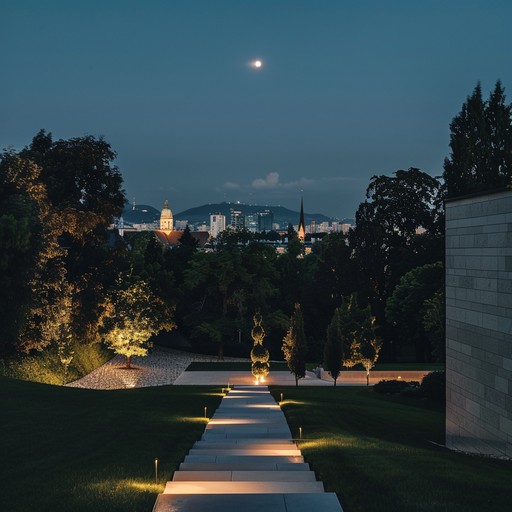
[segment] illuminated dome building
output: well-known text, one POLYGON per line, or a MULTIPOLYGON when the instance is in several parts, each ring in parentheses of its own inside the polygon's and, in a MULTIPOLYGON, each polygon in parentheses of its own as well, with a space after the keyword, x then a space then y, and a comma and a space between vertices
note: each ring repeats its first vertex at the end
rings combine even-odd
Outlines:
MULTIPOLYGON (((174 230, 174 221, 172 212, 169 206, 168 200, 166 198, 160 217, 160 229, 154 231, 155 235, 162 244, 170 247, 174 247, 180 244, 180 240, 185 230, 174 230)), ((191 237, 197 242, 197 247, 202 248, 208 240, 209 236, 208 232, 190 232, 191 237)))
POLYGON ((164 207, 161 212, 160 219, 160 230, 165 231, 169 231, 169 232, 173 231, 173 215, 171 210, 169 206, 167 198, 164 203, 164 207))

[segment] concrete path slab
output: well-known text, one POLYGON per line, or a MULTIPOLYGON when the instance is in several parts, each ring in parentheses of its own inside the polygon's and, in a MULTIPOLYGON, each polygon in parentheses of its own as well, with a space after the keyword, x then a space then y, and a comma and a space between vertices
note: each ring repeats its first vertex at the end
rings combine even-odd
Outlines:
POLYGON ((226 395, 206 426, 202 439, 194 444, 173 477, 155 503, 154 512, 231 512, 249 512, 263 509, 267 512, 310 512, 317 509, 323 512, 343 512, 335 494, 324 492, 323 482, 317 481, 293 440, 284 415, 266 388, 261 386, 233 389, 226 395))
POLYGON ((269 449, 259 448, 255 448, 223 449, 219 448, 215 449, 213 447, 209 449, 201 448, 196 449, 194 448, 189 451, 189 455, 203 455, 205 454, 218 456, 231 455, 246 455, 269 456, 301 456, 300 450, 291 448, 285 449, 279 449, 273 448, 269 449))
POLYGON ((297 482, 312 482, 317 480, 313 471, 258 471, 254 470, 238 471, 189 471, 181 470, 174 472, 173 481, 260 481, 265 482, 269 481, 280 482, 284 481, 297 482))
POLYGON ((296 444, 291 442, 269 443, 262 443, 264 442, 257 443, 248 441, 214 442, 209 442, 199 441, 193 444, 193 449, 206 449, 204 450, 213 449, 254 449, 271 449, 284 450, 297 449, 296 444))
POLYGON ((324 488, 322 482, 286 482, 282 481, 278 482, 272 481, 168 481, 163 494, 255 494, 253 493, 261 494, 306 493, 324 493, 324 488))
POLYGON ((259 512, 263 511, 268 512, 310 512, 314 511, 329 512, 343 512, 335 493, 315 493, 311 494, 252 494, 210 495, 206 494, 184 495, 159 494, 153 512, 259 512))
POLYGON ((245 463, 236 462, 228 463, 202 463, 184 462, 179 465, 179 470, 194 471, 226 471, 224 470, 235 471, 255 470, 264 471, 310 471, 310 467, 308 463, 273 463, 269 462, 245 463))
POLYGON ((262 456, 254 455, 221 455, 217 456, 213 455, 187 455, 184 460, 184 462, 206 463, 263 463, 267 462, 270 463, 299 463, 304 462, 303 456, 286 456, 260 455, 262 456))

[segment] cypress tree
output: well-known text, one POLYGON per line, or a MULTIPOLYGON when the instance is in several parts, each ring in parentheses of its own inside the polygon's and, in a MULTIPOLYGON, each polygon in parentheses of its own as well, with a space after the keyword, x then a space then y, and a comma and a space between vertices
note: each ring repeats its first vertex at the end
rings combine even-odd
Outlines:
POLYGON ((283 340, 282 350, 291 373, 295 376, 296 387, 298 385, 298 379, 305 377, 306 366, 305 365, 305 359, 307 348, 306 338, 303 319, 300 304, 296 303, 293 313, 290 320, 290 326, 286 335, 283 340))

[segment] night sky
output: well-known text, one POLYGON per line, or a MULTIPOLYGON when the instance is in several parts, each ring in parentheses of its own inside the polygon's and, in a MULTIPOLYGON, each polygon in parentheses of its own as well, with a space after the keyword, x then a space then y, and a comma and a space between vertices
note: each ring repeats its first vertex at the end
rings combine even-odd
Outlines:
POLYGON ((479 80, 486 98, 499 78, 512 101, 512 3, 508 0, 309 0, 164 0, 159 1, 105 0, 0 0, 0 149, 11 145, 18 149, 28 144, 41 127, 53 133, 55 139, 102 134, 116 151, 128 198, 160 208, 167 197, 175 213, 207 202, 234 201, 299 208, 302 189, 306 212, 351 218, 364 196, 370 177, 416 166, 433 175, 441 175, 444 158, 449 154, 449 124, 479 80), (257 58, 264 62, 260 70, 249 65, 257 58))

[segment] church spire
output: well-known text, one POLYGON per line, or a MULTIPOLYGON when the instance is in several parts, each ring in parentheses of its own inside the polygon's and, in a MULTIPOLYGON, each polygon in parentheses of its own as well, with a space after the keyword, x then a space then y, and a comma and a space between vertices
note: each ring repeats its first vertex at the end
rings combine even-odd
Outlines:
POLYGON ((304 242, 305 238, 305 225, 304 216, 303 201, 303 197, 301 194, 301 202, 300 217, 298 229, 298 237, 300 241, 304 242))

